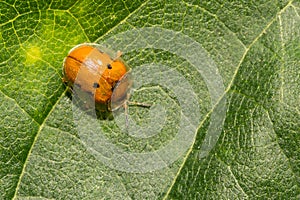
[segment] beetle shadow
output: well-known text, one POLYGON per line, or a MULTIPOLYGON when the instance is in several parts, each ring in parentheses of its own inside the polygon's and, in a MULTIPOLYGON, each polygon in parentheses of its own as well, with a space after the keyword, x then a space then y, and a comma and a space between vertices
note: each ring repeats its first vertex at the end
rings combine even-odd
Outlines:
POLYGON ((92 95, 85 92, 81 93, 76 90, 76 94, 75 92, 71 87, 66 94, 69 99, 71 100, 73 105, 74 105, 86 114, 93 117, 96 115, 97 119, 100 120, 108 120, 110 121, 114 119, 113 114, 108 108, 107 104, 101 104, 94 102, 93 96, 92 95))
POLYGON ((102 120, 107 120, 111 121, 114 120, 113 114, 112 111, 108 110, 107 107, 108 109, 107 105, 103 104, 95 104, 95 111, 97 118, 97 119, 102 120))

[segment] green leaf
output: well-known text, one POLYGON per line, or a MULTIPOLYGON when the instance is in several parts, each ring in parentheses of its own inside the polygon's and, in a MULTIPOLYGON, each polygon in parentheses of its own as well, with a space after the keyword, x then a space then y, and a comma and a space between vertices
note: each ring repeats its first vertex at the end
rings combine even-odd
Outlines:
MULTIPOLYGON (((300 199, 300 49, 300 1, 192 1, 103 1, 14 1, 0 1, 0 195, 1 199, 173 199, 300 199), (97 131, 89 123, 93 123, 93 117, 83 112, 82 117, 89 120, 86 124, 78 125, 72 100, 61 80, 63 59, 72 47, 83 42, 102 43, 124 52, 123 58, 135 72, 142 71, 142 77, 164 77, 164 72, 170 75, 162 80, 162 84, 174 86, 177 90, 170 91, 165 86, 157 84, 146 84, 136 90, 132 97, 133 101, 152 103, 154 110, 130 105, 129 116, 141 127, 149 125, 146 133, 157 133, 148 138, 134 137, 133 131, 123 132, 115 120, 98 118, 96 122, 101 124, 101 130, 107 139, 120 149, 137 153, 157 152, 175 138, 182 122, 181 116, 185 113, 182 103, 198 107, 200 111, 188 110, 191 115, 185 115, 189 124, 181 130, 187 135, 193 130, 195 120, 197 131, 192 132, 190 145, 178 159, 159 169, 129 172, 103 162, 91 150, 80 130, 97 131), (210 80, 218 80, 217 76, 205 77, 190 60, 202 61, 188 41, 193 41, 201 46, 207 54, 202 54, 215 62, 217 70, 209 71, 211 65, 204 65, 200 70, 219 74, 225 87, 212 89, 208 84, 210 80), (215 137, 216 144, 203 155, 203 148, 215 116, 223 116, 217 112, 220 106, 226 109, 226 117, 220 129, 220 136, 215 137), (193 93, 184 93, 181 80, 185 80, 193 93), (220 89, 224 90, 215 101, 211 94, 220 89), (182 92, 183 100, 175 98, 178 91, 182 92), (160 106, 166 109, 160 116, 160 106), (183 44, 176 42, 179 37, 183 44)), ((148 169, 144 162, 141 169, 148 169)))

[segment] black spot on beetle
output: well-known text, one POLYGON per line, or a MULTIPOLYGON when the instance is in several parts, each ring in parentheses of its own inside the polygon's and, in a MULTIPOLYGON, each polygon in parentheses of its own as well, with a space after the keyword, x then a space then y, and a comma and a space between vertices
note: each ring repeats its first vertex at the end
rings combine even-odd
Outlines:
POLYGON ((113 69, 112 68, 111 64, 107 64, 107 68, 109 69, 113 69))
POLYGON ((93 88, 99 88, 101 86, 97 83, 94 83, 93 86, 93 88))

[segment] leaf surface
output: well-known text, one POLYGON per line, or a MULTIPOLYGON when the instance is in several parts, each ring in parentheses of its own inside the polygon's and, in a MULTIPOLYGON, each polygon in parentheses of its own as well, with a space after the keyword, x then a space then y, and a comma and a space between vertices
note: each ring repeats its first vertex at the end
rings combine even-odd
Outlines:
MULTIPOLYGON (((299 180, 300 172, 300 60, 300 1, 222 1, 218 2, 206 1, 136 1, 98 2, 86 1, 0 1, 0 155, 0 199, 180 199, 278 199, 298 199, 300 194, 299 180), (166 49, 176 49, 176 44, 172 40, 165 49, 151 48, 158 44, 154 41, 149 47, 124 53, 123 58, 135 71, 148 62, 170 67, 170 76, 164 81, 170 85, 177 77, 171 75, 174 70, 186 79, 198 101, 200 118, 197 122, 197 130, 194 134, 195 140, 181 157, 166 168, 144 173, 129 173, 110 168, 93 155, 82 140, 73 116, 72 101, 62 81, 62 63, 69 50, 76 45, 85 42, 93 42, 102 43, 113 37, 116 44, 126 44, 126 37, 116 38, 125 31, 138 30, 148 27, 159 27, 185 36, 202 45, 215 64, 224 84, 224 93, 219 95, 226 99, 226 117, 218 141, 206 157, 201 157, 201 147, 208 131, 211 118, 218 104, 212 105, 209 88, 205 79, 188 60, 166 49)), ((145 139, 130 137, 121 131, 113 120, 100 120, 105 135, 111 142, 128 151, 139 152, 149 152, 160 149, 175 137, 180 123, 181 106, 176 98, 163 87, 156 85, 145 85, 132 96, 133 100, 144 102, 154 102, 167 108, 160 133, 145 139)), ((130 116, 139 124, 148 123, 158 116, 152 116, 146 109, 138 107, 130 107, 130 116)), ((156 76, 162 75, 153 68, 144 68, 156 76)), ((149 34, 148 40, 157 36, 149 34)), ((184 98, 193 102, 189 95, 184 98)), ((165 38, 162 34, 158 39, 165 38)), ((190 46, 186 46, 187 53, 190 46)))

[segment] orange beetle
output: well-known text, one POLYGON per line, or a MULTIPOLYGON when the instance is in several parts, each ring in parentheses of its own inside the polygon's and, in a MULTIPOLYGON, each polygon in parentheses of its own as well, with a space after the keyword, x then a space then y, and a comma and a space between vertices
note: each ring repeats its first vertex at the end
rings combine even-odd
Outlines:
POLYGON ((106 104, 109 110, 114 110, 123 105, 128 98, 129 90, 132 85, 132 81, 128 66, 120 58, 122 52, 118 52, 115 58, 113 58, 101 48, 95 44, 82 44, 71 49, 64 61, 63 68, 64 78, 62 80, 72 87, 75 85, 79 87, 81 91, 89 94, 94 97, 95 103, 106 104))

